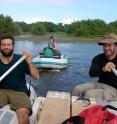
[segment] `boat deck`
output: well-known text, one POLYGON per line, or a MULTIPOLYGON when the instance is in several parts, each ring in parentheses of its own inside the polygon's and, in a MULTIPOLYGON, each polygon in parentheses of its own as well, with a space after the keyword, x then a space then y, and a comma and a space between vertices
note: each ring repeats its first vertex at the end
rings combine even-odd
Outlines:
POLYGON ((92 102, 90 105, 86 106, 86 104, 82 104, 84 103, 80 100, 77 100, 77 97, 72 96, 71 98, 70 93, 66 92, 59 92, 49 91, 47 94, 42 110, 39 117, 39 121, 38 124, 60 124, 65 120, 71 116, 76 115, 81 111, 86 108, 91 106, 95 104, 95 102, 92 102))
MULTIPOLYGON (((117 101, 113 101, 109 102, 108 100, 108 102, 104 100, 97 98, 99 99, 90 99, 90 104, 86 101, 88 100, 79 100, 78 97, 74 96, 70 96, 70 93, 68 92, 62 92, 52 91, 48 91, 47 96, 45 97, 37 97, 34 101, 32 109, 33 111, 32 115, 30 117, 30 124, 61 124, 63 121, 72 116, 77 115, 83 110, 97 104, 108 105, 106 104, 111 105, 117 108, 117 101)), ((15 111, 11 110, 9 105, 4 106, 6 107, 0 109, 0 124, 19 124, 15 111)), ((115 115, 117 115, 117 111, 111 110, 115 115)))

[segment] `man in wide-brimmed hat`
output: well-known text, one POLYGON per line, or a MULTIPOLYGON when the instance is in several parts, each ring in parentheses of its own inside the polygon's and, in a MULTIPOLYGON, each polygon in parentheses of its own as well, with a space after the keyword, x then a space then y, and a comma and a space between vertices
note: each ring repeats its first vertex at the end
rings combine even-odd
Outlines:
POLYGON ((110 44, 117 43, 117 35, 113 34, 106 34, 103 39, 104 40, 99 41, 98 44, 101 45, 105 44, 106 43, 110 44))
POLYGON ((99 78, 97 82, 93 83, 92 82, 83 84, 81 84, 75 87, 73 91, 73 95, 79 96, 79 98, 88 97, 101 97, 108 100, 117 100, 117 78, 113 72, 112 70, 113 68, 117 68, 117 54, 116 50, 117 46, 117 35, 113 34, 108 34, 104 36, 103 40, 99 41, 98 44, 103 46, 103 50, 104 52, 98 55, 93 58, 91 66, 89 71, 89 75, 92 77, 97 77, 99 78))

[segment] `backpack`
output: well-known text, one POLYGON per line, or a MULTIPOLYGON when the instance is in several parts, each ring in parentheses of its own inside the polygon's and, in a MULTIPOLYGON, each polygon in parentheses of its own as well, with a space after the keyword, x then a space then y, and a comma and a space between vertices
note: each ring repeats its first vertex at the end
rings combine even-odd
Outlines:
POLYGON ((117 108, 114 107, 110 105, 107 105, 103 107, 102 105, 95 105, 89 108, 84 110, 85 111, 80 112, 80 114, 76 116, 71 117, 66 120, 60 124, 117 124, 117 116, 108 110, 106 109, 108 108, 112 109, 117 110, 117 108))

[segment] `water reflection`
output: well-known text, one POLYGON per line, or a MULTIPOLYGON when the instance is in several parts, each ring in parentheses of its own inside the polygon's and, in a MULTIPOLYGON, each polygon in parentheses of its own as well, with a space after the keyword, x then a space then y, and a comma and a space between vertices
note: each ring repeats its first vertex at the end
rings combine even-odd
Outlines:
MULTIPOLYGON (((73 42, 63 43, 58 43, 58 47, 69 59, 69 61, 68 68, 63 70, 60 72, 40 72, 41 78, 40 76, 40 80, 37 81, 32 79, 32 82, 36 90, 36 92, 38 95, 39 96, 45 96, 48 90, 56 91, 66 91, 71 92, 74 86, 75 86, 80 83, 84 83, 89 81, 96 80, 95 78, 90 78, 88 74, 88 72, 90 64, 92 57, 101 52, 101 46, 100 48, 97 44, 93 44, 87 43, 89 44, 83 43, 79 43, 77 42, 73 43, 74 41, 73 42)), ((25 50, 29 50, 33 53, 33 57, 37 55, 39 50, 40 50, 47 46, 47 42, 45 41, 41 42, 21 41, 17 41, 16 43, 16 47, 15 52, 18 53, 23 53, 21 52, 25 50)), ((29 78, 26 79, 29 80, 29 78)))

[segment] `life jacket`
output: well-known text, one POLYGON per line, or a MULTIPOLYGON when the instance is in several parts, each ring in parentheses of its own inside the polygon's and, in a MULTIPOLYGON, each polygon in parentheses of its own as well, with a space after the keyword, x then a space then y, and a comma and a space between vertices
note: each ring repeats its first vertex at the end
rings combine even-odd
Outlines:
POLYGON ((45 57, 50 58, 54 56, 54 53, 52 49, 48 47, 46 47, 45 49, 44 47, 43 53, 43 57, 45 57))
POLYGON ((80 115, 74 116, 69 118, 60 124, 117 124, 117 116, 105 108, 109 108, 112 109, 117 110, 117 108, 114 107, 109 105, 103 107, 102 105, 95 105, 91 107, 87 109, 86 109, 79 114, 80 115))

